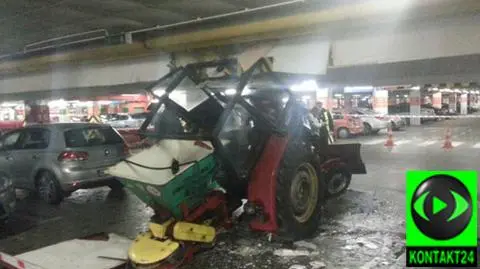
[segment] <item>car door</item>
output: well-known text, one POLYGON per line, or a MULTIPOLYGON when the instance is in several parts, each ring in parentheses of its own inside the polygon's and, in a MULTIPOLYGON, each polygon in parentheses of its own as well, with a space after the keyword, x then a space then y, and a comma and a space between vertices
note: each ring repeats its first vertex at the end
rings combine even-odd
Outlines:
POLYGON ((13 156, 15 158, 15 162, 21 165, 18 169, 16 176, 18 177, 19 185, 26 188, 33 187, 33 173, 40 162, 42 162, 48 155, 47 149, 50 141, 50 131, 44 128, 28 128, 23 131, 18 144, 18 148, 14 151, 13 156))
POLYGON ((0 144, 0 169, 11 175, 13 182, 16 187, 22 187, 22 180, 18 177, 22 169, 22 163, 18 162, 16 154, 20 146, 20 142, 24 133, 21 129, 16 131, 8 132, 2 136, 0 144))

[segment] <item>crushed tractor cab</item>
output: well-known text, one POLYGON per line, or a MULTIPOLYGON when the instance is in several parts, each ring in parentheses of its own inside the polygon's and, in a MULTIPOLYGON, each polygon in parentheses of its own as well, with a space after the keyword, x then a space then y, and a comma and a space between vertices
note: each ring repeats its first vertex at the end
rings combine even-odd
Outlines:
POLYGON ((251 218, 250 226, 252 230, 261 231, 295 239, 311 236, 318 228, 321 215, 321 206, 327 199, 342 194, 348 187, 353 174, 367 173, 361 159, 359 144, 330 145, 326 148, 315 147, 315 138, 306 120, 308 112, 294 97, 287 87, 269 67, 265 59, 261 59, 239 77, 235 75, 236 62, 230 60, 187 65, 171 72, 157 82, 149 89, 159 100, 153 112, 142 125, 141 134, 150 140, 151 147, 133 155, 110 169, 109 173, 115 176, 129 189, 155 211, 148 230, 138 236, 129 249, 129 260, 134 268, 173 268, 191 260, 195 252, 213 244, 218 229, 227 228, 231 225, 231 212, 240 206, 242 199, 247 199, 244 210, 251 218))

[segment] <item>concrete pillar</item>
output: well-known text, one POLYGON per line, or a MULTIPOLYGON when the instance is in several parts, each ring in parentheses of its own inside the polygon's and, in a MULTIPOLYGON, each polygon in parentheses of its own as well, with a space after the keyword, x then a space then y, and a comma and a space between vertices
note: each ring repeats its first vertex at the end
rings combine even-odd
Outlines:
POLYGON ((50 121, 50 116, 48 104, 47 102, 41 100, 37 100, 35 101, 25 101, 25 122, 26 124, 39 123, 49 123, 50 121))
POLYGON ((449 109, 455 111, 456 111, 457 107, 457 94, 455 93, 450 93, 449 98, 449 109))
POLYGON ((384 90, 380 88, 375 88, 373 92, 373 110, 379 113, 384 114, 388 114, 388 90, 384 90))
POLYGON ((328 88, 322 88, 316 90, 316 101, 318 102, 322 102, 324 107, 330 110, 334 107, 333 94, 333 90, 328 88))
POLYGON ((461 94, 460 99, 460 114, 464 115, 468 114, 468 94, 464 93, 465 94, 461 94))
POLYGON ((92 106, 92 114, 90 116, 96 115, 95 116, 101 115, 100 114, 101 110, 100 105, 96 102, 94 102, 92 106))
POLYGON ((344 108, 348 111, 353 108, 355 107, 353 94, 351 93, 345 93, 344 96, 344 108))
POLYGON ((421 113, 420 107, 421 103, 421 94, 419 90, 413 90, 411 91, 410 92, 410 114, 417 117, 414 117, 410 118, 410 125, 421 125, 420 117, 418 117, 421 113))
POLYGON ((438 108, 440 109, 442 106, 442 94, 441 92, 437 92, 432 95, 432 103, 433 107, 438 108))
POLYGON ((125 38, 125 43, 128 44, 132 44, 133 42, 132 33, 128 32, 127 33, 126 32, 124 36, 125 38))

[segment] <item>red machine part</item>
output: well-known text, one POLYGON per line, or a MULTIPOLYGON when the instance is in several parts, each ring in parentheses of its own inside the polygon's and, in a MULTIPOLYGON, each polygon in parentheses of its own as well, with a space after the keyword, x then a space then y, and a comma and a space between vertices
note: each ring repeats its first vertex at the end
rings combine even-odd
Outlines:
POLYGON ((224 193, 220 191, 214 191, 207 197, 205 203, 191 211, 188 208, 185 204, 182 204, 181 208, 184 216, 184 220, 188 222, 194 222, 200 219, 206 212, 213 211, 217 211, 222 217, 222 222, 223 226, 227 228, 231 227, 231 221, 228 215, 228 211, 226 199, 224 193))
POLYGON ((283 137, 272 135, 267 142, 263 152, 254 169, 248 187, 248 200, 254 204, 260 206, 263 210, 263 219, 257 218, 250 222, 250 228, 253 230, 274 233, 277 231, 278 227, 276 215, 276 192, 277 172, 281 161, 284 155, 288 142, 288 136, 283 137))
MULTIPOLYGON (((199 220, 208 212, 215 211, 221 216, 220 221, 220 225, 226 228, 230 228, 233 225, 229 216, 228 211, 226 200, 224 193, 219 191, 215 191, 210 194, 206 199, 205 203, 201 205, 193 210, 191 210, 184 204, 181 205, 182 212, 184 216, 184 220, 188 222, 194 222, 199 220)), ((196 243, 184 242, 183 246, 184 250, 182 259, 175 264, 169 263, 162 264, 158 269, 173 269, 178 268, 187 263, 191 262, 195 254, 200 250, 200 246, 196 243)))
POLYGON ((345 166, 346 164, 339 158, 333 158, 329 159, 323 163, 322 163, 320 167, 320 171, 325 174, 329 172, 331 170, 337 168, 341 168, 345 166))
POLYGON ((194 145, 209 150, 213 150, 213 148, 207 144, 200 140, 198 140, 194 142, 194 145))

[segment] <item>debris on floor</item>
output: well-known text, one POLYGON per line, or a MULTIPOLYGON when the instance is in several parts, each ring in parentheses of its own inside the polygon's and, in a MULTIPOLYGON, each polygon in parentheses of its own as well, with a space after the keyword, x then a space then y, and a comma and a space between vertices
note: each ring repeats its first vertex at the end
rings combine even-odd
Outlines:
MULTIPOLYGON (((367 192, 348 191, 344 197, 334 200, 328 207, 316 237, 294 242, 273 239, 270 243, 266 235, 252 233, 248 227, 248 223, 241 220, 235 226, 218 237, 215 247, 196 256, 194 264, 188 265, 184 269, 201 269, 205 268, 228 269, 236 268, 243 269, 297 269, 364 268, 403 268, 405 263, 405 230, 403 220, 404 212, 395 208, 395 204, 388 202, 392 195, 385 198, 379 197, 367 192), (382 208, 382 210, 371 209, 382 208)), ((42 214, 49 218, 57 217, 57 212, 61 213, 63 226, 71 229, 64 228, 59 234, 58 226, 44 225, 0 240, 0 249, 13 254, 25 252, 25 249, 37 248, 56 240, 94 232, 107 231, 132 237, 145 228, 145 224, 152 213, 129 194, 119 204, 118 200, 97 200, 88 202, 84 199, 74 203, 69 203, 72 198, 66 200, 69 204, 53 211, 51 207, 37 205, 26 208, 34 208, 37 215, 42 214), (98 221, 97 215, 88 215, 93 209, 108 213, 108 219, 114 222, 113 227, 110 222, 98 221), (80 220, 83 226, 75 226, 80 220), (36 244, 31 246, 32 237, 36 244), (125 212, 120 215, 113 212, 125 212), (124 206, 128 201, 129 207, 124 206)), ((99 196, 102 190, 94 190, 93 193, 99 196)), ((89 193, 85 191, 79 199, 89 193)), ((16 223, 22 223, 20 218, 16 223)), ((42 223, 41 220, 34 223, 42 223)))
POLYGON ((312 269, 321 269, 326 268, 326 264, 324 262, 318 261, 313 261, 308 264, 310 265, 312 269))
POLYGON ((288 269, 307 269, 307 267, 303 265, 300 265, 296 264, 289 267, 291 268, 288 269))
POLYGON ((285 257, 304 256, 310 256, 311 254, 311 252, 306 250, 300 250, 282 249, 276 249, 273 254, 276 256, 285 257))
POLYGON ((298 242, 294 242, 294 246, 296 246, 298 248, 302 248, 306 249, 315 250, 317 249, 317 246, 313 243, 305 241, 296 241, 298 242))

